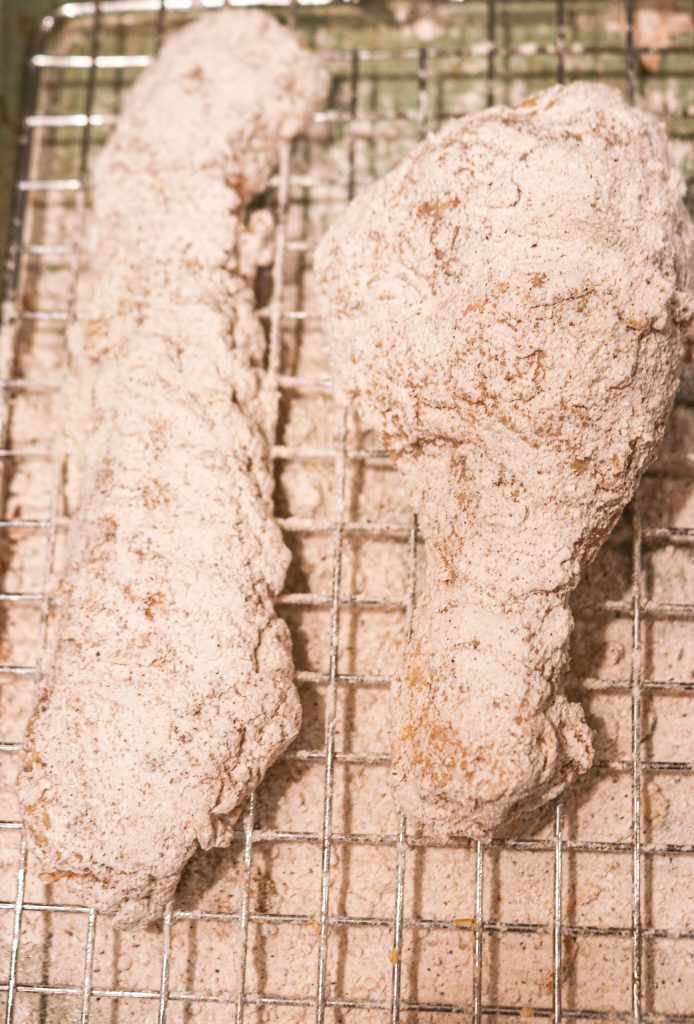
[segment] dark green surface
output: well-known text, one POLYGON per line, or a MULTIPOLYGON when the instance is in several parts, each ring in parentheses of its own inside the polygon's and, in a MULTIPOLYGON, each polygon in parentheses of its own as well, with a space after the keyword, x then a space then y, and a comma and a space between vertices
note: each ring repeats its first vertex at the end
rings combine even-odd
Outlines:
POLYGON ((55 0, 0 0, 0 251, 4 251, 7 229, 7 220, 11 194, 11 186, 15 163, 16 147, 21 107, 22 86, 26 57, 32 33, 42 17, 55 6, 55 0))

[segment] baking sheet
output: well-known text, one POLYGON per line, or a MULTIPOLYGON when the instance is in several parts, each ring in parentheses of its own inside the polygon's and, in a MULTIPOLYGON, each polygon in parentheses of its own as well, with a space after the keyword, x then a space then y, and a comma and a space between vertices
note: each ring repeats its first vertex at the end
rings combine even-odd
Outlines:
POLYGON ((16 1022, 355 1021, 526 1018, 694 1022, 694 760, 691 749, 694 678, 694 560, 694 415, 687 401, 678 403, 662 456, 576 595, 571 694, 583 702, 597 738, 597 766, 527 835, 484 845, 463 841, 440 846, 407 830, 388 793, 387 693, 425 570, 425 555, 396 479, 378 442, 333 401, 325 343, 313 300, 311 252, 324 228, 360 186, 382 173, 442 118, 521 98, 560 79, 598 76, 665 116, 685 174, 691 174, 694 83, 691 19, 660 43, 668 52, 635 51, 635 9, 607 3, 324 4, 272 6, 325 54, 335 80, 328 110, 318 116, 310 137, 285 151, 266 203, 276 214, 277 257, 257 288, 273 349, 280 353, 281 412, 275 445, 276 509, 294 557, 280 607, 292 630, 305 718, 301 736, 261 786, 230 850, 201 853, 190 864, 170 918, 144 934, 117 933, 107 919, 73 903, 68 890, 41 877, 23 844, 14 793, 19 740, 35 694, 48 618, 49 565, 59 561, 63 528, 59 472, 52 457, 64 356, 64 331, 71 314, 89 161, 113 124, 123 91, 150 58, 164 34, 193 14, 185 3, 105 2, 65 4, 45 27, 31 62, 24 159, 20 172, 0 350, 3 485, 0 700, 0 953, 4 966, 0 997, 7 1018, 16 1022), (661 61, 649 71, 643 57, 661 61))

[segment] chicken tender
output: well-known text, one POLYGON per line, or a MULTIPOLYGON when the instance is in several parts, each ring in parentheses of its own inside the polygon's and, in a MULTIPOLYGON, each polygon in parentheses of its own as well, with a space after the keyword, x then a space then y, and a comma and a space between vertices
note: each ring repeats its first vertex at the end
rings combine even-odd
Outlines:
POLYGON ((242 802, 298 732, 301 719, 288 628, 274 613, 273 601, 283 586, 289 555, 273 517, 267 430, 276 406, 276 391, 264 370, 265 335, 254 310, 253 279, 261 242, 258 217, 245 227, 246 203, 267 186, 281 143, 305 128, 326 94, 327 77, 316 58, 286 29, 264 13, 229 11, 210 13, 172 37, 129 94, 121 119, 95 166, 78 322, 69 337, 70 372, 65 411, 68 495, 72 505, 65 567, 58 584, 55 650, 49 654, 43 691, 26 735, 19 784, 23 816, 33 848, 47 871, 72 879, 79 897, 131 927, 157 918, 175 890, 183 867, 197 848, 228 845, 242 802))

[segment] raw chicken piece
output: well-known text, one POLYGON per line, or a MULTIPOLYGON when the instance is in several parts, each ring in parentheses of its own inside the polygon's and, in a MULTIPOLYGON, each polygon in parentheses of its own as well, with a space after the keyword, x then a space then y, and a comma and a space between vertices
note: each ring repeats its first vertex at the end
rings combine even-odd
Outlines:
POLYGON ((228 844, 242 801, 299 730, 300 718, 288 628, 275 614, 272 601, 283 586, 289 556, 272 516, 272 483, 264 427, 271 419, 277 395, 263 373, 264 333, 254 311, 253 279, 262 237, 262 213, 244 228, 244 203, 267 186, 281 143, 306 126, 327 92, 327 75, 289 31, 262 13, 227 11, 205 16, 167 42, 155 64, 140 77, 93 174, 94 204, 86 250, 88 268, 80 301, 81 321, 70 335, 71 376, 66 413, 69 493, 77 496, 58 599, 57 641, 43 692, 27 733, 19 782, 21 805, 30 837, 49 878, 72 877, 80 898, 116 915, 121 925, 143 924, 159 916, 176 887, 182 868, 197 848, 228 844))
POLYGON ((418 146, 393 172, 357 197, 328 233, 315 254, 338 381, 381 434, 403 481, 427 543, 428 581, 392 695, 393 768, 399 804, 410 819, 436 833, 485 837, 508 819, 551 798, 592 762, 591 738, 580 707, 560 694, 572 624, 568 601, 584 567, 604 541, 657 448, 677 385, 683 335, 692 318, 692 225, 682 203, 683 181, 671 164, 664 131, 651 116, 627 106, 616 90, 581 82, 533 96, 515 110, 501 107, 449 124, 418 146))

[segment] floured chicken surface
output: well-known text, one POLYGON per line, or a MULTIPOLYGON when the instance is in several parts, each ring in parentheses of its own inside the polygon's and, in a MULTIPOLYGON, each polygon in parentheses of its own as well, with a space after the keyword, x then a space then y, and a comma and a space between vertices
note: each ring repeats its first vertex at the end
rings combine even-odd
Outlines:
POLYGON ((682 203, 683 181, 671 164, 664 130, 649 115, 628 107, 616 90, 579 82, 550 89, 514 109, 500 107, 450 124, 418 146, 392 173, 356 198, 322 242, 315 257, 339 384, 378 429, 401 475, 427 544, 428 582, 392 695, 393 769, 399 803, 411 821, 437 833, 482 836, 555 795, 592 761, 591 737, 580 707, 560 694, 572 621, 568 600, 583 567, 598 551, 658 446, 677 384, 683 337, 692 317, 692 225, 682 203))
POLYGON ((306 127, 327 90, 327 77, 315 57, 273 19, 256 11, 209 14, 174 36, 133 88, 117 128, 97 161, 78 324, 70 334, 71 377, 67 391, 65 426, 69 497, 73 505, 65 571, 59 583, 56 648, 48 660, 46 685, 27 732, 19 783, 24 819, 40 859, 51 876, 72 878, 80 897, 130 926, 157 918, 176 887, 182 869, 197 847, 226 846, 243 800, 298 731, 300 720, 288 629, 273 611, 273 600, 282 587, 289 558, 273 516, 265 429, 273 417, 276 394, 262 372, 265 338, 254 310, 253 279, 262 242, 262 216, 244 228, 244 203, 267 186, 281 142, 306 127))

